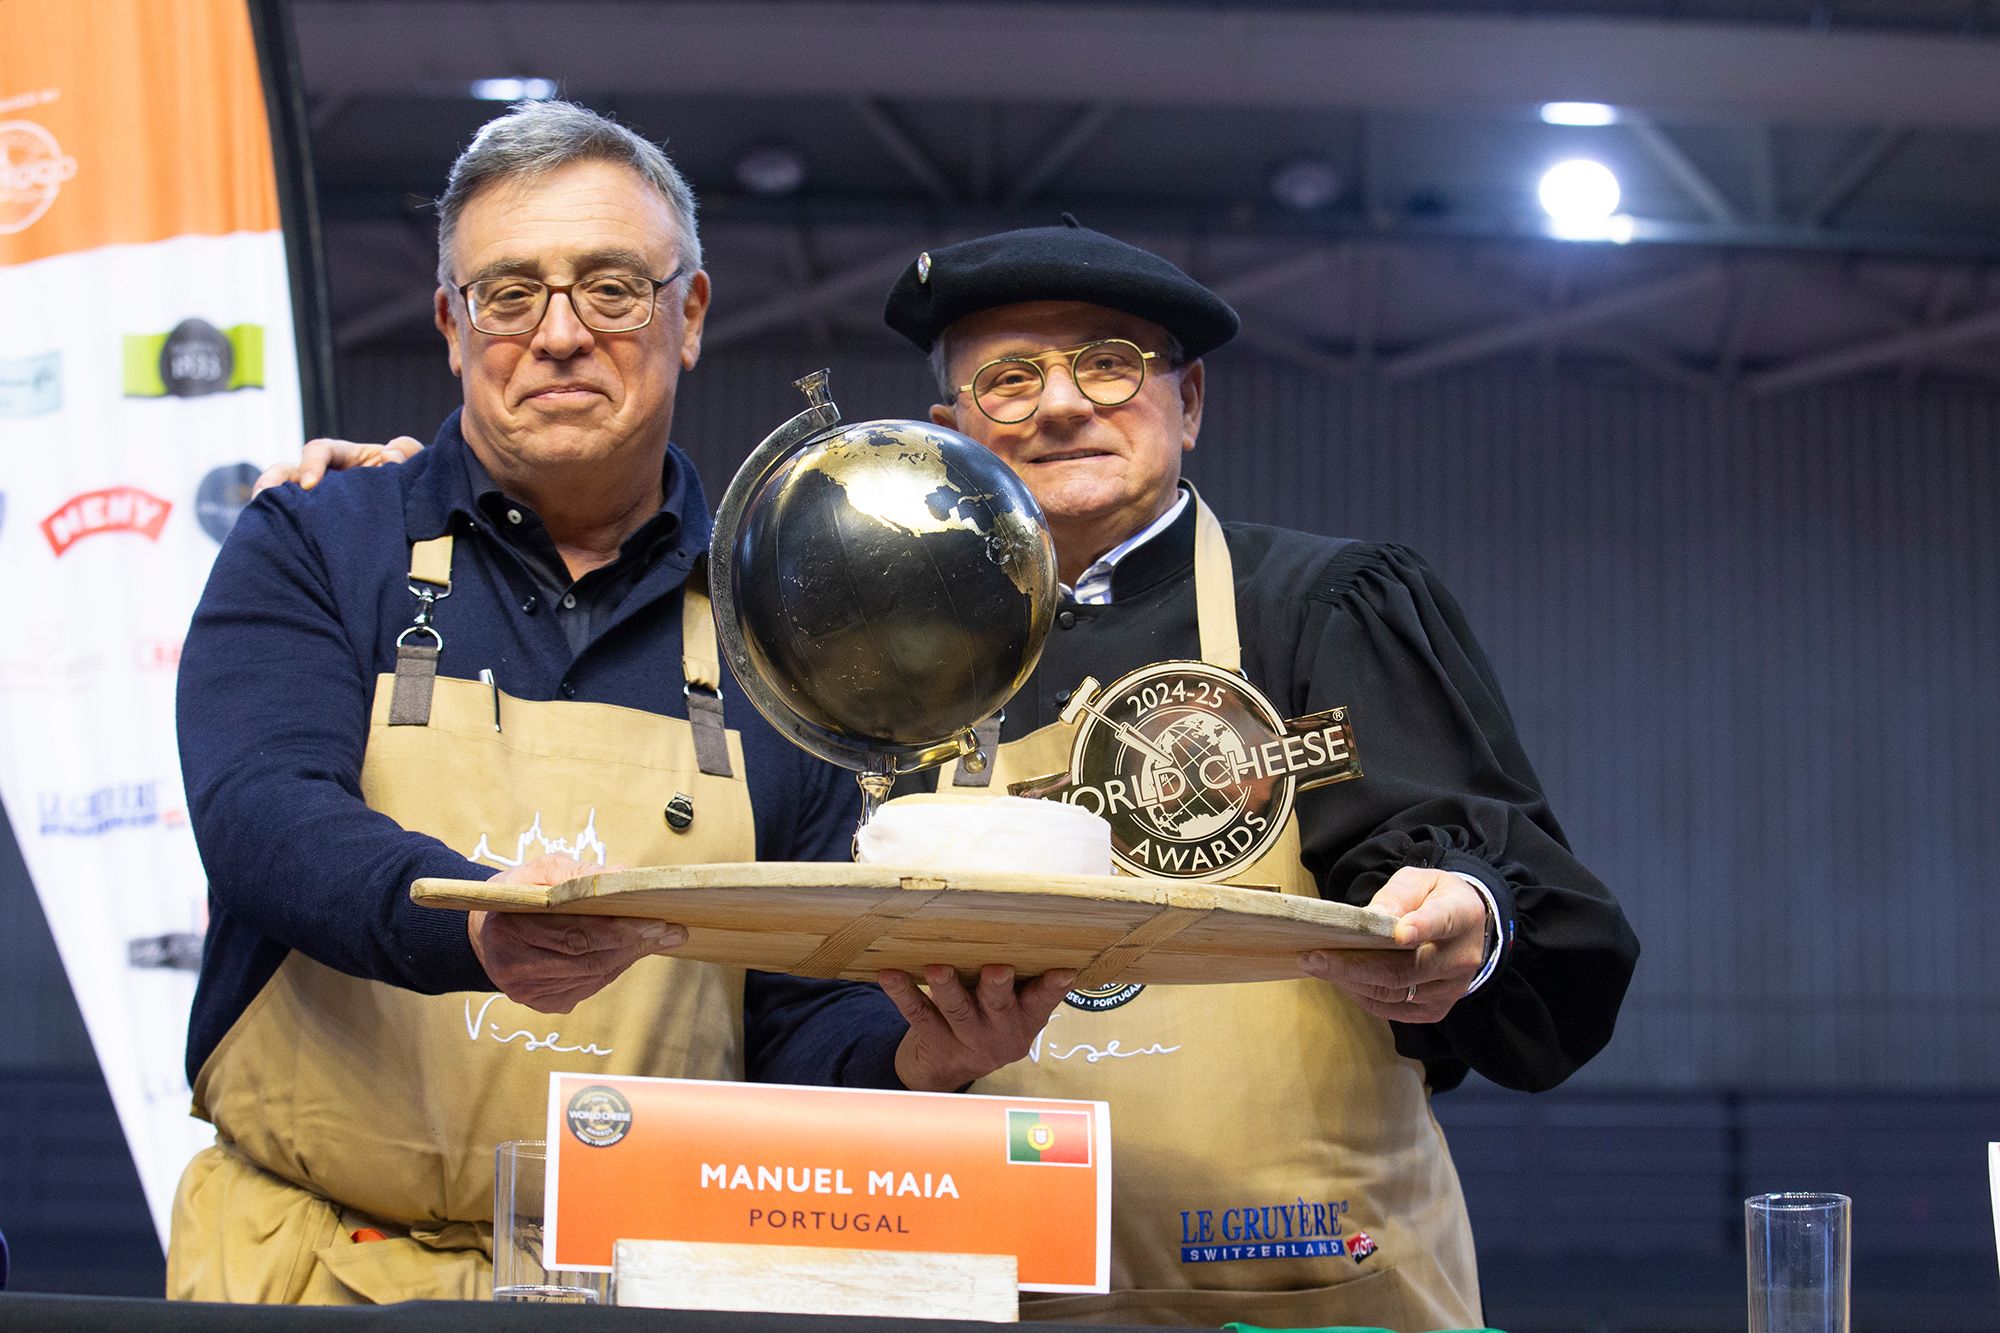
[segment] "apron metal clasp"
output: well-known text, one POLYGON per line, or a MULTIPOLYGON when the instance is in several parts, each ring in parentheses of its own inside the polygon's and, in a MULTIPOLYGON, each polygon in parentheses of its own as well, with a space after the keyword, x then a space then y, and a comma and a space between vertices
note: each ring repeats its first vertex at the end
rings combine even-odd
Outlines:
POLYGON ((422 631, 432 635, 434 648, 441 652, 443 638, 433 622, 433 614, 436 602, 451 595, 448 585, 441 589, 436 585, 424 583, 412 582, 408 586, 409 591, 418 599, 419 605, 414 621, 399 634, 394 644, 400 649, 412 634, 422 631))

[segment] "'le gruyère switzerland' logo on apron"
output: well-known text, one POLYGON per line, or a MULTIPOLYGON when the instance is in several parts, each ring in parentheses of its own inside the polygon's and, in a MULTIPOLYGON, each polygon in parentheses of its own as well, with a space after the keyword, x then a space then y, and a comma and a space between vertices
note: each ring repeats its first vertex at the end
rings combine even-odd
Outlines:
POLYGON ((1358 777, 1361 772, 1346 708, 1338 707, 1287 721, 1255 687, 1234 673, 1201 661, 1166 661, 1135 670, 1101 689, 1094 677, 1083 680, 1060 715, 1065 723, 1078 723, 1068 771, 1009 785, 1014 795, 1064 800, 1098 815, 1110 823, 1113 861, 1124 871, 1142 877, 1219 880, 1250 866, 1270 848, 1290 818, 1295 792, 1358 777))

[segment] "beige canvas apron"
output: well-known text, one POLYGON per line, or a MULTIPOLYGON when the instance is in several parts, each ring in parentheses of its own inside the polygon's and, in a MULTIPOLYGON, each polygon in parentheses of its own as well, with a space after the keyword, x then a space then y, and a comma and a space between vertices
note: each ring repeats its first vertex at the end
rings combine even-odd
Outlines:
MULTIPOLYGON (((1107 1296, 1023 1296, 1023 1317, 1077 1322, 1219 1324, 1233 1319, 1266 1326, 1381 1325, 1403 1333, 1477 1326, 1479 1303, 1470 1230, 1455 1170, 1430 1107, 1421 1063, 1397 1056, 1388 1024, 1365 1013, 1330 984, 1302 980, 1227 986, 1147 986, 1125 1001, 1092 1013, 1062 1003, 1027 1058, 977 1083, 974 1092, 1108 1101, 1113 1135, 1112 1292, 1107 1296), (1317 1249, 1310 1257, 1262 1257, 1283 1247, 1317 1249), (1373 1242, 1373 1252, 1352 1257, 1360 1233, 1373 1242)), ((1240 671, 1231 563, 1219 524, 1197 496, 1196 598, 1203 659, 1240 671)), ((993 784, 1067 769, 1074 727, 1057 723, 998 748, 993 784)), ((1268 854, 1233 878, 1317 897, 1317 887, 1300 863, 1296 815, 1268 854)))
MULTIPOLYGON (((488 1296, 494 1149, 503 1140, 544 1138, 551 1071, 741 1078, 742 972, 665 958, 647 958, 566 1015, 537 1013, 492 992, 429 996, 349 976, 292 952, 205 1063, 195 1082, 195 1112, 216 1124, 219 1141, 191 1164, 176 1196, 168 1294, 191 1300, 340 1302, 488 1296), (366 1226, 388 1237, 357 1244, 351 1234, 366 1226)), ((391 719, 396 676, 379 678, 361 781, 367 805, 481 863, 502 867, 552 851, 622 865, 754 860, 756 842, 739 735, 721 730, 716 708, 701 763, 691 722, 604 704, 529 701, 498 695, 485 682, 437 677, 425 721, 411 726, 407 688, 391 719), (664 816, 675 795, 690 797, 693 818, 677 831, 664 816)), ((686 679, 713 704, 720 675, 713 624, 703 585, 690 581, 683 599, 686 679)), ((412 587, 449 588, 450 537, 412 548, 412 587)))

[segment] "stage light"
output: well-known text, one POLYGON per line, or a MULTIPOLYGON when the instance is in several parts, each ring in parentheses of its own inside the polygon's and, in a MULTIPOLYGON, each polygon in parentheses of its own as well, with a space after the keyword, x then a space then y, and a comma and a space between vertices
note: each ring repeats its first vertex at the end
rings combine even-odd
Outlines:
POLYGON ((1614 173, 1601 163, 1588 159, 1571 159, 1556 164, 1543 173, 1537 194, 1543 208, 1555 222, 1565 224, 1601 223, 1616 213, 1621 195, 1620 185, 1614 173))
POLYGON ((544 100, 554 97, 558 88, 554 80, 535 77, 505 77, 475 80, 470 87, 471 96, 483 100, 513 102, 523 100, 544 100))
POLYGON ((1271 169, 1267 179, 1267 190, 1278 203, 1295 212, 1310 212, 1329 205, 1340 193, 1342 181, 1338 170, 1324 157, 1301 155, 1284 160, 1271 169))
POLYGON ((764 197, 781 197, 795 193, 804 185, 808 172, 808 163, 801 150, 787 143, 767 143, 747 149, 738 158, 734 168, 737 181, 747 192, 764 197))
POLYGON ((1549 217, 1548 235, 1565 240, 1627 243, 1634 237, 1634 219, 1617 212, 1622 192, 1616 176, 1604 164, 1588 159, 1570 159, 1550 167, 1541 178, 1538 191, 1540 202, 1549 217))
POLYGON ((1594 102, 1554 101, 1541 104, 1540 117, 1546 123, 1554 125, 1579 126, 1604 126, 1616 123, 1619 118, 1617 108, 1609 104, 1594 102))

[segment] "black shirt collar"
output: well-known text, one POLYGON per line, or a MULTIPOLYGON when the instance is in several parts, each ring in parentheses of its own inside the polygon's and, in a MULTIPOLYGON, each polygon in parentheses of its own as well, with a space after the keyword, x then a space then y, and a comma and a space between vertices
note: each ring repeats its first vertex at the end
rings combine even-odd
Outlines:
POLYGON ((1112 571, 1112 603, 1116 603, 1141 593, 1167 580, 1184 575, 1193 564, 1198 500, 1191 498, 1178 517, 1166 528, 1122 557, 1112 571))
MULTIPOLYGON (((502 493, 473 455, 460 430, 461 409, 453 411, 440 426, 430 448, 402 467, 409 468, 404 512, 409 536, 416 541, 441 535, 452 527, 455 516, 474 518, 490 514, 483 497, 488 493, 501 499, 500 517, 508 506, 502 493)), ((670 443, 662 466, 663 503, 659 515, 640 530, 646 532, 661 519, 671 520, 657 533, 648 533, 648 545, 658 536, 678 537, 681 546, 706 548, 712 526, 702 485, 689 459, 670 443)), ((523 514, 531 512, 523 503, 523 514)))

